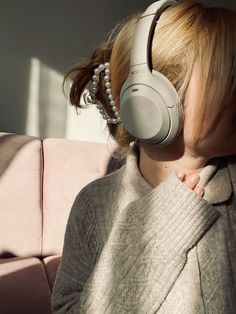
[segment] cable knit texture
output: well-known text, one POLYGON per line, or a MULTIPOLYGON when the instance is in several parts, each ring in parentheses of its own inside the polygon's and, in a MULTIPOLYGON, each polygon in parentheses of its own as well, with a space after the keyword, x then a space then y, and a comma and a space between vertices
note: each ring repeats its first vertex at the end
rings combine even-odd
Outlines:
POLYGON ((174 173, 169 176, 154 189, 146 182, 139 171, 137 153, 132 145, 126 163, 118 170, 87 185, 77 196, 72 207, 67 224, 62 257, 53 290, 52 299, 53 313, 120 314, 178 314, 206 313, 211 314, 236 314, 236 204, 235 197, 236 167, 235 158, 214 160, 205 167, 200 174, 201 182, 205 189, 205 194, 203 198, 199 196, 178 179, 174 173))

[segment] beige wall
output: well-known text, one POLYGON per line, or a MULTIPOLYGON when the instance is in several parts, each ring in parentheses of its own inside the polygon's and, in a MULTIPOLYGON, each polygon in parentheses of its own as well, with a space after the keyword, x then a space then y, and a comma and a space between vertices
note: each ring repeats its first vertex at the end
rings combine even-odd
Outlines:
MULTIPOLYGON (((81 58, 89 55, 97 44, 105 39, 109 31, 126 16, 137 11, 143 10, 154 1, 144 0, 140 1, 128 0, 95 0, 91 1, 71 0, 56 0, 38 1, 26 0, 18 1, 7 0, 9 1, 1 1, 0 8, 0 107, 0 131, 34 135, 41 137, 55 137, 76 138, 95 141, 108 141, 108 132, 104 130, 105 126, 95 108, 84 111, 78 116, 68 103, 61 90, 63 75, 70 66, 81 58)), ((204 1, 211 5, 220 4, 235 8, 235 1, 204 1)))

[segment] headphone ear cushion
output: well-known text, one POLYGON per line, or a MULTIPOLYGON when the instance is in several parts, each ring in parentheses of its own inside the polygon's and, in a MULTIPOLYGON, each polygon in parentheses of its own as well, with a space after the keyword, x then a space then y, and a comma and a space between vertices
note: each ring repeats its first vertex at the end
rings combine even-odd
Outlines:
POLYGON ((181 101, 178 93, 173 85, 167 77, 161 73, 155 70, 152 70, 152 76, 154 80, 153 82, 153 86, 162 97, 165 101, 167 107, 170 108, 177 105, 179 106, 181 103, 181 101))
POLYGON ((161 94, 162 98, 165 100, 165 104, 168 110, 169 115, 170 119, 170 127, 169 132, 167 136, 162 143, 159 144, 163 145, 167 145, 175 139, 181 131, 183 126, 183 106, 179 95, 177 91, 169 79, 161 73, 157 71, 153 70, 152 71, 152 76, 155 80, 155 85, 154 85, 157 92, 161 94))

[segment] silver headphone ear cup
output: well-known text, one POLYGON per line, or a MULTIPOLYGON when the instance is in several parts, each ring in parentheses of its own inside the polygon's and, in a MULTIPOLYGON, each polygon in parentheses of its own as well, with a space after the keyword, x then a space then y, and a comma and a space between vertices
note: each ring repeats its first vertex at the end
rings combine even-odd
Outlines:
POLYGON ((121 119, 122 123, 123 121, 124 126, 130 134, 139 139, 146 142, 160 142, 167 136, 169 129, 170 123, 170 119, 169 114, 161 95, 157 93, 154 89, 147 85, 140 84, 136 84, 127 89, 122 97, 121 112, 120 111, 121 119))
POLYGON ((179 95, 170 81, 163 75, 156 71, 144 73, 142 71, 134 75, 130 75, 121 90, 120 105, 120 110, 121 120, 128 132, 136 138, 147 143, 153 144, 166 145, 170 143, 179 133, 182 125, 181 105, 179 95))

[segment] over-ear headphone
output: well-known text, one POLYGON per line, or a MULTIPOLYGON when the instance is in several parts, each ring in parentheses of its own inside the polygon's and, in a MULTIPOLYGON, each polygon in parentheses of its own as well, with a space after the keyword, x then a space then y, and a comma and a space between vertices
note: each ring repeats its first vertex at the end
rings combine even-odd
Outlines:
POLYGON ((177 3, 177 1, 171 0, 161 0, 152 4, 142 15, 137 26, 131 51, 130 71, 129 75, 122 88, 120 94, 120 116, 125 129, 132 135, 139 140, 150 144, 167 145, 178 135, 182 128, 183 122, 183 114, 181 100, 175 88, 166 76, 151 68, 151 44, 156 23, 164 10, 170 6, 177 3))

